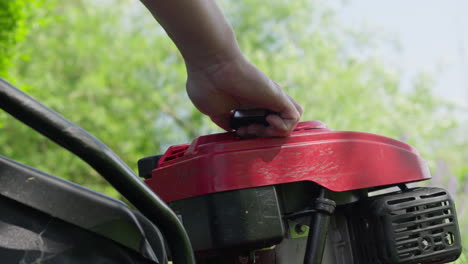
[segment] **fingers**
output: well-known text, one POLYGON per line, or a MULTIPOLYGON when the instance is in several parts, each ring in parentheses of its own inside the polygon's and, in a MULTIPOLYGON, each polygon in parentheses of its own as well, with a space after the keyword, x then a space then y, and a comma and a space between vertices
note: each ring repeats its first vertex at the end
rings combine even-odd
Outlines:
POLYGON ((297 125, 298 119, 284 119, 278 115, 268 115, 266 119, 270 126, 265 127, 264 125, 258 124, 252 124, 248 126, 241 127, 236 131, 239 136, 243 138, 258 137, 285 137, 289 135, 295 127, 297 125))
POLYGON ((268 126, 264 132, 263 136, 268 136, 270 137, 275 136, 284 137, 289 135, 295 127, 299 119, 299 117, 294 118, 290 119, 286 119, 280 116, 276 115, 268 115, 267 120, 270 125, 271 126, 268 126))
POLYGON ((252 124, 248 126, 241 127, 236 131, 239 136, 243 138, 258 137, 262 136, 263 135, 266 128, 265 126, 258 124, 252 124))
POLYGON ((247 138, 255 136, 256 137, 285 137, 289 135, 293 130, 296 126, 299 121, 303 111, 302 107, 293 99, 289 95, 285 94, 284 95, 289 101, 289 102, 285 109, 277 115, 273 114, 267 116, 266 119, 269 125, 268 127, 258 124, 252 124, 248 126, 239 128, 236 133, 241 137, 247 138))
POLYGON ((291 97, 284 92, 284 95, 288 102, 285 109, 277 115, 271 115, 267 116, 267 121, 270 125, 263 132, 262 136, 266 136, 270 137, 275 136, 284 137, 289 135, 293 130, 296 126, 300 119, 302 115, 303 111, 302 107, 291 97))
POLYGON ((298 112, 301 117, 303 113, 303 109, 301 105, 294 99, 290 96, 291 95, 286 94, 291 102, 292 102, 298 112))
POLYGON ((231 110, 236 109, 251 109, 256 108, 267 109, 279 114, 277 115, 270 115, 265 118, 269 125, 267 128, 261 125, 255 124, 239 128, 236 133, 241 137, 262 136, 278 136, 283 137, 289 135, 299 121, 303 111, 302 107, 291 97, 284 92, 282 88, 254 66, 244 59, 231 62, 225 65, 215 72, 191 72, 187 82, 187 92, 194 105, 202 112, 210 117, 212 121, 220 127, 228 131, 232 130, 229 125, 231 110))
POLYGON ((231 131, 233 130, 230 126, 230 113, 225 113, 227 114, 223 114, 216 116, 211 116, 210 119, 217 125, 223 129, 227 131, 231 131))

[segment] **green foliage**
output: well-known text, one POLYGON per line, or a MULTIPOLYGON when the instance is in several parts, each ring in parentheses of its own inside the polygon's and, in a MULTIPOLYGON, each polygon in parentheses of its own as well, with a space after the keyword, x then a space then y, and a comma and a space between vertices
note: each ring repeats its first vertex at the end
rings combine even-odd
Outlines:
MULTIPOLYGON (((37 26, 26 41, 17 46, 18 59, 10 72, 17 80, 15 84, 102 139, 131 165, 140 157, 163 151, 167 145, 187 141, 198 135, 215 131, 214 126, 189 104, 184 90, 185 68, 177 50, 161 29, 142 6, 130 2, 114 1, 99 4, 88 1, 56 2, 54 8, 39 8, 28 24, 48 19, 47 26, 37 26)), ((240 45, 248 57, 261 69, 288 90, 305 108, 304 120, 317 119, 325 121, 334 129, 364 131, 381 134, 407 141, 412 144, 431 160, 440 154, 440 146, 447 145, 444 136, 455 124, 454 119, 448 116, 450 109, 431 95, 431 80, 426 74, 415 80, 412 91, 404 93, 399 90, 400 73, 390 65, 383 64, 379 58, 372 55, 372 47, 380 37, 354 31, 337 23, 332 9, 304 0, 291 3, 279 0, 269 2, 269 9, 261 8, 262 3, 255 0, 246 0, 241 2, 225 1, 221 3, 237 33, 240 45), (352 54, 350 46, 362 54, 370 54, 364 58, 352 54)), ((79 183, 94 184, 98 177, 83 164, 15 122, 9 119, 0 142, 15 142, 1 145, 2 152, 44 170, 63 175, 79 183), (23 149, 42 155, 24 156, 23 149), (94 175, 93 179, 82 175, 94 175), (16 140, 19 134, 23 140, 16 140)))
POLYGON ((25 1, 21 0, 2 0, 0 3, 0 76, 4 77, 8 76, 8 68, 12 66, 12 60, 16 60, 15 56, 22 56, 22 54, 16 51, 16 45, 22 42, 25 38, 28 32, 36 26, 39 25, 44 24, 45 17, 35 20, 35 25, 28 23, 33 15, 41 14, 43 10, 50 8, 53 1, 49 0, 48 1, 32 0, 25 1))
MULTIPOLYGON (((117 6, 107 9, 102 6, 93 6, 86 2, 56 3, 55 9, 43 10, 30 20, 36 21, 47 17, 49 21, 47 26, 37 27, 28 37, 27 41, 18 45, 16 50, 28 59, 18 58, 15 68, 9 72, 16 80, 15 85, 19 86, 48 106, 59 112, 101 139, 114 150, 129 164, 135 169, 136 160, 146 155, 161 153, 160 143, 168 143, 167 139, 175 138, 172 142, 189 140, 186 134, 192 138, 200 132, 193 129, 194 124, 201 128, 201 123, 208 123, 193 107, 188 109, 184 87, 185 69, 177 50, 164 34, 153 34, 147 38, 142 31, 158 27, 148 13, 143 23, 138 17, 128 16, 131 21, 121 18, 126 6, 117 6), (173 119, 180 127, 174 127, 173 119), (189 117, 194 122, 185 122, 189 117), (145 25, 149 20, 151 27, 145 25), (182 133, 173 133, 174 130, 182 133)), ((50 173, 61 176, 99 191, 115 195, 96 173, 78 159, 6 115, 1 115, 0 121, 3 125, 0 152, 4 155, 50 173)))
POLYGON ((6 76, 7 68, 10 64, 12 54, 12 50, 14 46, 25 34, 25 28, 24 24, 25 14, 25 2, 17 0, 4 0, 0 2, 0 76, 6 76))
MULTIPOLYGON (((185 66, 176 48, 142 5, 131 1, 62 1, 50 6, 51 0, 43 2, 46 7, 34 9, 32 16, 25 16, 23 1, 0 1, 0 74, 4 74, 12 57, 15 65, 9 69, 9 73, 19 87, 101 139, 134 169, 139 158, 164 151, 167 146, 189 141, 198 135, 220 131, 191 105, 185 93, 185 66), (23 42, 19 42, 26 32, 24 19, 34 28, 23 42), (13 21, 4 17, 14 17, 13 21)), ((433 80, 426 74, 422 74, 413 82, 411 91, 400 91, 401 73, 394 66, 386 64, 372 52, 383 36, 350 28, 337 22, 333 9, 324 6, 320 2, 273 0, 266 3, 258 0, 220 1, 236 31, 240 45, 248 58, 282 86, 305 107, 304 120, 323 120, 333 129, 364 131, 381 134, 408 142, 417 148, 429 162, 437 175, 439 160, 450 169, 440 174, 441 184, 449 185, 451 177, 455 174, 461 187, 466 182, 467 136, 456 131, 457 123, 453 115, 453 107, 433 96, 431 90, 433 80)), ((0 153, 37 168, 111 195, 116 195, 100 177, 84 163, 6 115, 0 114, 0 153)))

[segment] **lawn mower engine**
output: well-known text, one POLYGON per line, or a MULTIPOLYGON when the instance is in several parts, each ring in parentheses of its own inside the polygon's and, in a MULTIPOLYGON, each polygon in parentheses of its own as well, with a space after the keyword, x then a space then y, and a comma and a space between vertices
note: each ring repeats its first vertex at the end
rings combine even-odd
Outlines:
MULTIPOLYGON (((139 161, 140 175, 146 178, 147 185, 163 199, 177 213, 188 233, 197 258, 197 263, 264 263, 297 264, 301 263, 348 264, 446 263, 457 259, 461 252, 461 242, 454 203, 447 191, 440 188, 407 188, 406 183, 430 179, 430 173, 426 164, 413 147, 394 139, 367 133, 331 130, 319 121, 300 122, 288 138, 260 138, 240 139, 233 133, 216 134, 198 137, 190 144, 171 146, 164 155, 145 158, 139 161)), ((250 122, 244 115, 237 115, 241 122, 250 122)))

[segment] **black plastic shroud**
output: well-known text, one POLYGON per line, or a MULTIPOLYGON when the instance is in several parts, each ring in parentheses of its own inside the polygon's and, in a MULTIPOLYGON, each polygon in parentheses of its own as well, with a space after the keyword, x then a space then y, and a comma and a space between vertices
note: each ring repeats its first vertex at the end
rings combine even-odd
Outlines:
POLYGON ((159 226, 168 242, 172 255, 173 260, 175 264, 183 264, 196 263, 189 238, 182 224, 173 211, 139 178, 134 173, 123 161, 102 142, 75 124, 16 88, 4 80, 0 78, 0 107, 5 111, 24 123, 81 158, 98 172, 118 191, 124 196, 139 210, 155 224, 159 226))

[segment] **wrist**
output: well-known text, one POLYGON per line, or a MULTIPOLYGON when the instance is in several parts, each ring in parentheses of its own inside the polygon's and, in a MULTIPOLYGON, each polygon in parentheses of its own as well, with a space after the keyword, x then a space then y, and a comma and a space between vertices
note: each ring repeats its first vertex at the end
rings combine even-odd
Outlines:
POLYGON ((204 71, 210 71, 210 69, 215 69, 221 66, 234 61, 238 61, 244 59, 243 55, 239 47, 235 37, 234 33, 231 29, 223 39, 223 41, 217 45, 212 46, 202 52, 198 50, 191 52, 181 52, 184 58, 188 73, 204 71))

